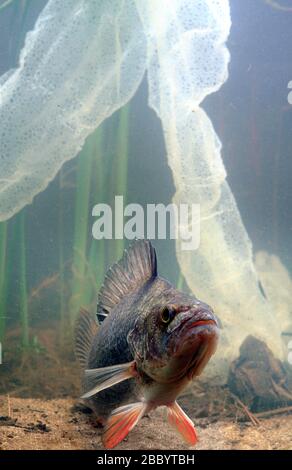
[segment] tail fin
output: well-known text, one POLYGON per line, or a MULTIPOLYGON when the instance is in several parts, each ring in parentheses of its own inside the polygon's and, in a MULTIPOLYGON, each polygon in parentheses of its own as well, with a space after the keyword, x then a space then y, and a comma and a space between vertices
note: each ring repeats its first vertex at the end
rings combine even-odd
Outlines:
POLYGON ((88 368, 88 361, 90 350, 92 346, 92 342, 98 328, 98 325, 96 321, 95 316, 86 310, 82 308, 80 310, 79 317, 76 324, 75 333, 75 354, 80 364, 81 368, 86 369, 88 368))

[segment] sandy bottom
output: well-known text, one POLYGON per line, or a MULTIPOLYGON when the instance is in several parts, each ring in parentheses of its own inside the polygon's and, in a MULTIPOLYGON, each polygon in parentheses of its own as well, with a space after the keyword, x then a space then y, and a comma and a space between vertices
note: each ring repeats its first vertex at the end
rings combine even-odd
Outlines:
MULTIPOLYGON (((45 449, 66 449, 70 450, 83 449, 102 449, 100 437, 101 430, 94 426, 93 416, 77 409, 73 399, 65 399, 49 400, 10 398, 10 400, 5 396, 0 396, 0 450, 45 449)), ((199 437, 199 441, 195 449, 287 449, 292 450, 292 415, 289 416, 280 416, 261 420, 260 425, 256 427, 250 423, 237 423, 230 420, 211 422, 206 418, 196 419, 196 426, 199 437)), ((169 426, 165 421, 163 409, 159 409, 143 419, 130 434, 116 449, 118 450, 149 449, 182 450, 187 448, 176 433, 169 426)))

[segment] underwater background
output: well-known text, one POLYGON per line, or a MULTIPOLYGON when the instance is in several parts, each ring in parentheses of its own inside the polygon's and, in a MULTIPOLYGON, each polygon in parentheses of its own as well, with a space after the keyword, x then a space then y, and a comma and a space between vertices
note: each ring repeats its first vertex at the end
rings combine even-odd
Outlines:
MULTIPOLYGON (((147 82, 146 77, 131 102, 104 122, 87 140, 79 155, 64 165, 47 189, 35 197, 32 203, 7 222, 0 222, 0 337, 3 353, 3 363, 0 370, 0 392, 29 397, 49 397, 79 394, 79 379, 73 352, 72 341, 75 320, 81 304, 95 312, 97 293, 107 268, 120 257, 129 242, 125 240, 97 241, 92 238, 92 208, 98 201, 113 205, 115 194, 123 195, 126 203, 170 203, 175 190, 166 155, 160 121, 147 105, 147 82)), ((207 97, 203 104, 223 145, 222 156, 228 174, 227 178, 235 197, 245 226, 254 246, 254 251, 265 250, 278 256, 291 274, 292 268, 292 140, 292 106, 288 102, 288 84, 292 77, 291 47, 292 33, 291 27, 292 11, 278 8, 272 2, 261 0, 231 0, 232 29, 227 44, 231 55, 228 80, 218 92, 207 97)), ((16 66, 26 33, 32 28, 38 15, 46 3, 45 0, 15 0, 0 3, 0 75, 16 66)), ((175 243, 171 240, 158 240, 153 243, 157 249, 160 274, 181 288, 187 289, 175 257, 175 243)))

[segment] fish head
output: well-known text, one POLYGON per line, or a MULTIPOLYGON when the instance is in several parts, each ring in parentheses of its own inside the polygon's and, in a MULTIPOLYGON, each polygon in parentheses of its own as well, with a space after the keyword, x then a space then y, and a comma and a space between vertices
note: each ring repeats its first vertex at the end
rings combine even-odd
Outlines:
POLYGON ((136 361, 138 369, 155 381, 165 383, 179 381, 185 378, 189 380, 200 374, 216 349, 219 333, 218 321, 211 307, 195 298, 188 299, 181 302, 176 298, 174 302, 166 302, 153 305, 147 315, 138 317, 134 327, 128 336, 128 342, 133 355, 136 361))

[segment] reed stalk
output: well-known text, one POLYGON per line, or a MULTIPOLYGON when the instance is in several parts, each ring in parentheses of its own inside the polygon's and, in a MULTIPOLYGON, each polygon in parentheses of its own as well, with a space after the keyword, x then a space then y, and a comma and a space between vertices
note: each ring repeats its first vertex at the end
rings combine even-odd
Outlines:
POLYGON ((59 211, 58 215, 59 241, 59 294, 60 316, 62 342, 64 339, 63 333, 65 332, 66 319, 65 318, 66 309, 65 288, 65 281, 64 268, 65 264, 64 253, 64 222, 63 199, 63 171, 61 168, 59 175, 59 211))
POLYGON ((92 166, 92 139, 90 136, 86 141, 83 149, 78 158, 76 184, 75 211, 74 234, 73 256, 72 269, 73 276, 70 302, 71 326, 74 325, 76 316, 83 301, 84 286, 86 281, 85 277, 87 264, 87 245, 89 229, 89 209, 92 166))
MULTIPOLYGON (((127 104, 120 110, 117 134, 116 155, 116 167, 115 194, 118 195, 122 195, 124 199, 124 205, 128 204, 127 203, 128 171, 129 145, 129 116, 130 106, 131 105, 127 104)), ((115 259, 120 259, 123 253, 124 247, 125 247, 124 238, 115 240, 115 259)))
POLYGON ((3 2, 0 6, 0 11, 4 10, 5 8, 9 6, 14 2, 16 1, 14 0, 7 0, 3 2))
MULTIPOLYGON (((13 262, 12 261, 16 252, 19 259, 19 312, 21 328, 21 340, 23 347, 29 346, 29 325, 28 302, 26 262, 26 247, 25 224, 25 211, 23 211, 10 222, 4 222, 0 223, 0 341, 3 341, 5 332, 6 322, 6 316, 8 280, 11 274, 13 262), (8 232, 13 235, 8 238, 8 232)), ((11 13, 11 20, 9 26, 15 41, 11 41, 11 49, 10 53, 11 59, 11 66, 14 66, 18 59, 19 52, 21 48, 26 31, 25 26, 30 4, 29 0, 6 0, 0 6, 0 12, 5 8, 13 4, 13 10, 11 13)))
MULTIPOLYGON (((97 202, 106 202, 106 192, 107 188, 105 170, 108 163, 106 160, 108 156, 104 153, 104 130, 103 126, 100 130, 100 135, 99 139, 98 144, 97 156, 95 164, 95 172, 97 183, 95 198, 97 202)), ((100 288, 104 278, 106 266, 106 251, 105 240, 104 239, 100 240, 92 240, 92 248, 93 252, 92 256, 91 261, 96 267, 96 286, 98 290, 100 288)))
POLYGON ((19 256, 19 271, 20 293, 20 315, 21 331, 22 345, 25 349, 29 344, 29 328, 28 305, 27 280, 26 246, 25 225, 25 211, 22 211, 19 216, 19 256))
POLYGON ((177 282, 177 289, 179 290, 183 290, 184 284, 184 277, 180 271, 179 274, 177 282))
POLYGON ((7 275, 6 269, 7 259, 7 223, 3 221, 0 225, 0 342, 2 342, 4 338, 5 331, 6 317, 6 301, 7 279, 6 275, 7 275))
MULTIPOLYGON (((88 259, 88 270, 86 288, 84 292, 83 301, 85 305, 89 305, 95 298, 98 290, 103 280, 105 259, 105 245, 104 240, 98 240, 92 239, 91 241, 88 259)), ((104 128, 100 127, 95 132, 93 136, 92 149, 93 154, 92 177, 92 189, 93 203, 105 202, 105 188, 107 187, 105 179, 105 167, 107 163, 104 160, 103 143, 104 145, 104 128)))
MULTIPOLYGON (((107 183, 107 175, 108 170, 111 166, 111 163, 109 157, 106 153, 105 148, 105 129, 103 125, 100 130, 99 138, 97 142, 97 157, 95 161, 95 172, 97 184, 96 188, 95 199, 98 202, 106 202, 107 196, 107 191, 109 187, 107 183)), ((105 240, 103 239, 99 241, 93 240, 93 242, 96 248, 97 264, 97 272, 96 278, 97 286, 99 289, 103 281, 106 267, 106 253, 105 240)))
POLYGON ((10 27, 11 31, 11 35, 14 36, 15 34, 15 42, 13 45, 13 51, 11 54, 13 61, 13 65, 18 62, 18 58, 20 51, 23 46, 24 40, 26 33, 26 21, 29 14, 31 2, 27 0, 17 0, 19 1, 14 0, 14 5, 13 11, 11 14, 11 19, 12 19, 10 27))
MULTIPOLYGON (((25 220, 25 209, 16 217, 16 232, 15 230, 15 226, 13 226, 14 234, 13 239, 13 243, 19 244, 19 303, 20 301, 19 310, 21 329, 21 341, 24 348, 28 347, 29 343, 29 327, 28 304, 27 279, 26 252, 25 220)), ((26 20, 29 10, 29 0, 21 0, 14 3, 14 11, 12 15, 12 19, 17 18, 13 26, 13 30, 16 36, 16 40, 14 46, 13 62, 18 60, 18 56, 22 46, 26 32, 25 27, 26 20)))

